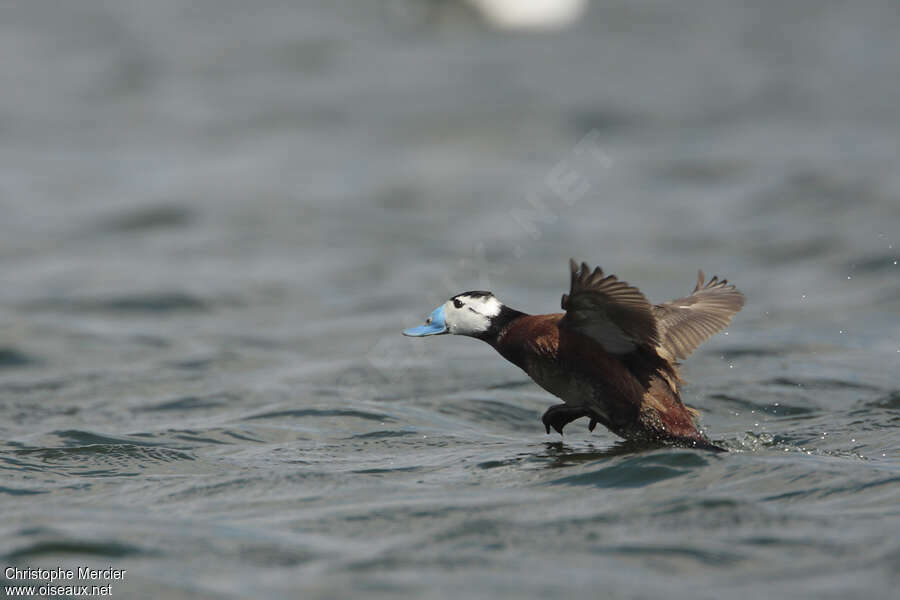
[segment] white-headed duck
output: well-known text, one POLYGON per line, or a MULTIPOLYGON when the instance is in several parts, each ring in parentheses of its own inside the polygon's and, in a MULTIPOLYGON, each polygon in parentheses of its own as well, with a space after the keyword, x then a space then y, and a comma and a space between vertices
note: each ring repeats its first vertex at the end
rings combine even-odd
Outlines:
POLYGON ((568 423, 587 416, 591 432, 599 422, 624 439, 666 443, 717 450, 722 450, 709 442, 697 427, 698 412, 682 404, 677 361, 685 358, 698 346, 727 325, 744 304, 744 296, 733 286, 715 276, 707 283, 701 270, 692 295, 653 306, 639 290, 614 276, 570 260, 571 282, 569 293, 562 296, 561 306, 565 313, 531 315, 506 307, 491 292, 473 291, 458 294, 433 311, 424 325, 403 331, 406 336, 426 336, 450 333, 478 338, 493 346, 502 356, 525 371, 539 385, 565 402, 551 406, 541 418, 549 435, 551 427, 561 434, 568 423))

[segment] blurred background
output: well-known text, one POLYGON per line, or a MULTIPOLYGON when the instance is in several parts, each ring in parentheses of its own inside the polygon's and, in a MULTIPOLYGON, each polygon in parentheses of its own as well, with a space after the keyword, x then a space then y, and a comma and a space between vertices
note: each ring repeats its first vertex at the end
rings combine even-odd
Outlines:
POLYGON ((129 569, 111 593, 128 598, 557 597, 591 594, 636 598, 889 596, 898 583, 897 500, 900 489, 900 265, 900 12, 894 0, 776 2, 561 0, 104 1, 6 0, 0 7, 0 417, 5 566, 91 565, 129 569), (748 301, 728 332, 705 345, 685 365, 685 400, 703 411, 710 436, 734 451, 725 457, 672 449, 628 451, 609 433, 572 424, 564 440, 544 434, 539 416, 554 400, 485 346, 462 338, 407 339, 399 335, 453 293, 489 288, 510 306, 529 312, 555 312, 567 287, 570 255, 620 275, 657 303, 691 291, 698 267, 738 284, 748 301))

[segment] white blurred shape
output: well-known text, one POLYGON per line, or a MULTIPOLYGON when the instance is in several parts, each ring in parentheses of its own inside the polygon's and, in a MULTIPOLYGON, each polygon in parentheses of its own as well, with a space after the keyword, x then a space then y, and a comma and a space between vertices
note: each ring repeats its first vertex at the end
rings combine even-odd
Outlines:
POLYGON ((465 0, 480 12, 484 19, 491 25, 500 29, 521 30, 549 30, 563 28, 573 23, 583 14, 587 4, 587 0, 465 0))

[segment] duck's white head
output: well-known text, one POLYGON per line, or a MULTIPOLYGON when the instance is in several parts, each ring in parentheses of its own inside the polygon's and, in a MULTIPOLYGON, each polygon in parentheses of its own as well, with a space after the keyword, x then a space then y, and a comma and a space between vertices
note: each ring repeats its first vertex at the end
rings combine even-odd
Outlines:
POLYGON ((491 292, 481 291, 471 291, 454 296, 444 304, 434 309, 423 325, 402 331, 404 335, 416 337, 444 334, 464 335, 477 337, 485 334, 491 330, 492 322, 503 312, 504 306, 491 292))

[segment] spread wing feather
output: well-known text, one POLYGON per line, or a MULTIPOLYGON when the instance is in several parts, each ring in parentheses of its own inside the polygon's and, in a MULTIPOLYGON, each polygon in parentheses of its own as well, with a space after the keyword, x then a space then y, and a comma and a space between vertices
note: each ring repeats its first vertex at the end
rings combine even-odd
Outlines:
POLYGON ((560 326, 587 336, 599 343, 608 352, 614 354, 626 354, 635 350, 639 345, 659 346, 659 336, 653 307, 639 290, 618 279, 613 275, 604 276, 603 271, 598 267, 592 271, 585 262, 579 266, 570 258, 571 281, 569 294, 563 294, 561 304, 566 313, 560 322, 560 326))
POLYGON ((660 340, 657 350, 661 356, 669 360, 677 360, 685 358, 707 339, 728 325, 733 317, 744 305, 744 295, 726 281, 714 277, 704 285, 704 275, 702 269, 698 274, 698 281, 692 294, 660 305, 652 306, 659 330, 660 340))

